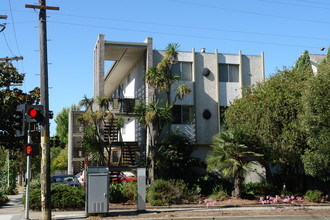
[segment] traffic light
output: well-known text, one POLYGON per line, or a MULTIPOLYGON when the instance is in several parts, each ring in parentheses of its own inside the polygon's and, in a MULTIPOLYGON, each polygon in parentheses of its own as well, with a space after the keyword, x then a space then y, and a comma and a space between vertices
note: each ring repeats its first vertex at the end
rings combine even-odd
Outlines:
POLYGON ((35 156, 39 154, 39 144, 26 144, 25 147, 25 151, 27 156, 35 156))
POLYGON ((26 120, 27 122, 31 122, 42 123, 44 118, 43 113, 43 106, 41 105, 28 105, 26 109, 26 120))
POLYGON ((24 136, 25 132, 25 112, 26 106, 25 104, 21 104, 19 105, 18 105, 15 112, 14 111, 13 120, 14 120, 13 127, 15 130, 15 136, 18 137, 24 136))

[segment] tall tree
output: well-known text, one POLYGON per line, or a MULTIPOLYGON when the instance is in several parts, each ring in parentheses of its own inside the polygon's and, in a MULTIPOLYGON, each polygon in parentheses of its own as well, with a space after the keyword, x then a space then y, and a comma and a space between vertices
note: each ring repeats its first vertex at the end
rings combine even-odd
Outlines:
POLYGON ((290 70, 287 69, 277 73, 265 82, 250 87, 244 90, 243 98, 235 100, 234 102, 225 113, 226 123, 229 128, 235 130, 235 129, 242 130, 249 135, 258 139, 263 146, 261 153, 265 155, 263 164, 266 168, 269 180, 271 178, 269 164, 276 164, 282 166, 282 177, 290 177, 290 170, 295 167, 301 165, 301 156, 307 147, 306 140, 306 133, 301 129, 300 122, 300 118, 302 114, 302 94, 306 87, 306 84, 313 74, 309 59, 308 51, 306 51, 298 60, 294 68, 290 70))
MULTIPOLYGON (((34 104, 39 102, 40 96, 40 92, 39 88, 35 88, 28 93, 25 93, 17 87, 23 83, 25 75, 18 72, 16 68, 9 62, 0 62, 0 145, 8 150, 8 155, 12 158, 11 162, 17 163, 14 166, 18 167, 18 170, 20 177, 24 174, 25 160, 24 161, 25 156, 23 153, 23 144, 26 143, 27 137, 25 136, 19 137, 15 137, 14 120, 13 116, 16 109, 17 105, 22 104, 34 104)), ((10 176, 13 178, 11 182, 15 182, 15 176, 10 176)))
MULTIPOLYGON (((149 178, 151 182, 154 180, 155 160, 156 149, 159 144, 159 139, 162 132, 165 124, 172 119, 172 107, 173 103, 170 102, 171 98, 170 95, 171 91, 171 87, 173 83, 178 81, 179 77, 178 75, 172 73, 172 65, 178 63, 178 54, 177 50, 180 46, 176 43, 171 43, 167 45, 165 53, 163 59, 158 63, 157 67, 152 67, 147 70, 145 74, 146 79, 147 83, 155 88, 155 92, 153 95, 153 102, 146 105, 144 103, 136 108, 136 113, 140 115, 140 121, 146 125, 150 138, 147 144, 150 152, 147 152, 149 156, 151 163, 151 167, 149 171, 149 178), (163 93, 165 93, 165 100, 159 100, 163 93)), ((189 94, 191 90, 186 84, 179 84, 175 100, 178 95, 181 99, 185 95, 189 94)))
MULTIPOLYGON (((63 108, 60 113, 58 113, 55 119, 56 127, 56 136, 58 136, 60 141, 66 145, 68 144, 68 120, 70 108, 63 108)), ((71 109, 75 110, 79 110, 79 107, 75 105, 73 105, 72 104, 71 109)))
POLYGON ((306 173, 314 177, 317 177, 323 180, 330 180, 330 172, 329 168, 330 164, 330 91, 330 49, 328 53, 325 59, 320 62, 316 76, 311 79, 307 85, 304 93, 303 106, 304 114, 302 118, 302 125, 307 133, 307 141, 310 148, 305 151, 302 157, 306 173))

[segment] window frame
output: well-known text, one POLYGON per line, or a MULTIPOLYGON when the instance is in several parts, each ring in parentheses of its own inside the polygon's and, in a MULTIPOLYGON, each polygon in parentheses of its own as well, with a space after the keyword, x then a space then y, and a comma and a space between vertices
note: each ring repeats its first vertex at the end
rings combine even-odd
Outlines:
POLYGON ((218 65, 219 73, 219 82, 231 82, 238 83, 239 81, 239 64, 220 63, 219 63, 218 65), (226 66, 226 71, 221 71, 224 69, 220 67, 222 66, 226 66), (231 68, 232 68, 235 67, 235 75, 231 68), (225 77, 225 81, 224 79, 225 77))

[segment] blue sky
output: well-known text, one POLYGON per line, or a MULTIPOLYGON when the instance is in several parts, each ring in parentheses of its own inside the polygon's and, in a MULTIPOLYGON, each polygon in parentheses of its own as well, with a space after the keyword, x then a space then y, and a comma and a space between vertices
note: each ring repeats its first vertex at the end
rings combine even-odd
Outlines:
MULTIPOLYGON (((149 0, 122 0, 118 1, 106 0, 85 1, 81 0, 48 0, 46 5, 60 7, 59 11, 47 11, 48 18, 47 30, 48 34, 49 90, 50 110, 54 111, 55 116, 64 108, 78 103, 84 96, 92 97, 93 91, 93 50, 98 34, 105 34, 105 39, 112 41, 142 42, 148 37, 153 37, 154 49, 164 49, 169 42, 180 43, 180 51, 189 51, 193 48, 198 51, 202 48, 206 48, 206 52, 214 52, 216 48, 221 53, 230 53, 237 54, 240 49, 243 54, 258 55, 265 52, 265 62, 266 76, 275 73, 277 68, 292 67, 300 54, 307 50, 313 54, 325 54, 329 46, 330 32, 330 2, 326 0, 196 0, 165 0, 161 1, 149 0), (320 51, 320 47, 325 47, 325 51, 320 51)), ((25 4, 38 4, 36 0, 0 0, 0 15, 7 14, 7 20, 0 20, 0 24, 6 22, 6 29, 0 33, 0 58, 18 56, 24 56, 24 61, 13 61, 14 66, 22 73, 26 73, 25 84, 20 88, 27 92, 40 85, 38 11, 25 8, 25 4)), ((51 120, 51 136, 55 134, 55 122, 51 120)))

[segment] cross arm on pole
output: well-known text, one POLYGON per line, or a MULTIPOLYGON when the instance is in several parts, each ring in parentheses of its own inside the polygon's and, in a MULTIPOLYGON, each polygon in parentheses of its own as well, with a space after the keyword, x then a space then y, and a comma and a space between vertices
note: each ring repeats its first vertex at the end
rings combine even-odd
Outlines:
POLYGON ((53 10, 57 10, 61 9, 59 7, 49 6, 34 5, 31 5, 27 4, 26 3, 25 8, 41 9, 53 10))

